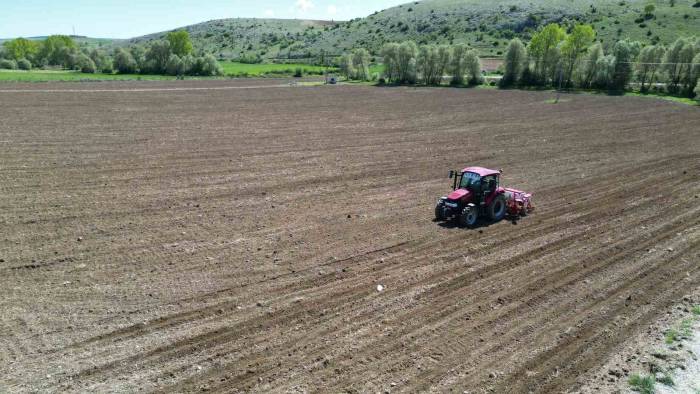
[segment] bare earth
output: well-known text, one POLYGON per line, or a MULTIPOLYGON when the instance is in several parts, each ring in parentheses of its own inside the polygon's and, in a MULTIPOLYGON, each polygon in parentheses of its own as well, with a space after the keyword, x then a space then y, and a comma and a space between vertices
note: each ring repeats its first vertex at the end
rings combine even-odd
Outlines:
POLYGON ((0 104, 0 391, 217 391, 360 391, 575 392, 582 376, 601 367, 616 350, 700 284, 700 108, 645 98, 569 95, 559 105, 547 104, 552 93, 471 89, 379 88, 357 86, 295 87, 268 81, 2 85, 0 104), (503 168, 505 184, 534 192, 537 212, 515 223, 505 221, 469 230, 432 222, 435 199, 449 190, 447 171, 471 164, 503 168))

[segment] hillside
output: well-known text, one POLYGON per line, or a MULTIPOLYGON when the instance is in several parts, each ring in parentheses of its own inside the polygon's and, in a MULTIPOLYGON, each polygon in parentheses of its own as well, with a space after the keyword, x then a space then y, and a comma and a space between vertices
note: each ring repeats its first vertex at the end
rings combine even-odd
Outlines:
MULTIPOLYGON (((207 22, 185 27, 191 33, 196 47, 224 58, 263 58, 316 56, 322 51, 329 54, 338 54, 359 46, 365 47, 376 53, 385 42, 411 39, 419 43, 446 43, 465 42, 478 49, 481 55, 501 56, 509 39, 516 36, 526 39, 540 26, 552 22, 570 25, 577 22, 590 23, 595 27, 599 39, 606 45, 618 39, 627 37, 647 43, 657 42, 668 44, 680 36, 700 35, 700 3, 695 0, 614 0, 490 0, 425 0, 390 8, 363 18, 342 22, 260 19, 226 19, 207 22), (652 14, 644 16, 644 6, 654 3, 655 9, 652 14)), ((161 37, 164 32, 133 39, 128 42, 139 43, 161 37)))
POLYGON ((336 48, 342 50, 357 46, 365 46, 376 52, 384 42, 411 39, 419 43, 444 43, 465 42, 479 49, 483 55, 500 55, 510 38, 517 36, 526 39, 540 26, 553 22, 568 25, 579 22, 592 24, 605 45, 625 36, 638 41, 669 43, 682 35, 700 34, 700 8, 692 7, 696 0, 676 0, 672 7, 669 0, 654 1, 655 9, 652 18, 644 17, 644 8, 650 0, 599 0, 593 1, 571 0, 547 0, 541 1, 519 0, 425 0, 388 9, 363 19, 350 21, 338 25, 313 42, 314 46, 326 49, 336 48))
MULTIPOLYGON (((190 34, 196 49, 207 53, 212 53, 220 57, 241 59, 246 57, 253 58, 258 56, 262 58, 272 58, 280 56, 289 57, 308 57, 304 43, 316 40, 329 27, 335 26, 335 22, 325 21, 275 19, 234 18, 210 21, 184 27, 190 34)), ((167 32, 161 32, 128 40, 127 44, 139 44, 163 37, 167 32)))

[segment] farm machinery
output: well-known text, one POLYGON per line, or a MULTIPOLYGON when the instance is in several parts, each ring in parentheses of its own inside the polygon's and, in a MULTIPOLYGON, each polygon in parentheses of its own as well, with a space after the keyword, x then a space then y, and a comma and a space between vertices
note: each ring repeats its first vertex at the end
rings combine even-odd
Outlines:
POLYGON ((499 221, 508 216, 515 218, 525 216, 533 210, 532 195, 520 190, 501 187, 500 182, 501 170, 494 170, 481 167, 468 167, 460 171, 450 171, 449 176, 453 181, 453 190, 450 194, 439 199, 435 208, 435 216, 437 221, 443 221, 456 218, 461 226, 473 227, 477 224, 479 217, 486 217, 493 221, 499 221))

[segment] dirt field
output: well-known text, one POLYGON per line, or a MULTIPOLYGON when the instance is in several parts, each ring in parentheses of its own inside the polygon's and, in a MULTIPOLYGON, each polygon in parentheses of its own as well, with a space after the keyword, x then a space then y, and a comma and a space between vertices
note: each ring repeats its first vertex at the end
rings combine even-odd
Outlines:
POLYGON ((273 87, 275 80, 239 82, 124 83, 3 85, 0 91, 0 391, 115 391, 400 392, 433 391, 558 392, 576 389, 584 372, 595 370, 631 336, 700 284, 700 108, 646 98, 570 95, 559 105, 548 104, 551 93, 477 89, 377 88, 357 86, 309 87, 273 87), (538 211, 516 223, 505 221, 470 230, 433 223, 434 202, 451 188, 447 172, 470 164, 503 168, 505 184, 534 192, 538 211))

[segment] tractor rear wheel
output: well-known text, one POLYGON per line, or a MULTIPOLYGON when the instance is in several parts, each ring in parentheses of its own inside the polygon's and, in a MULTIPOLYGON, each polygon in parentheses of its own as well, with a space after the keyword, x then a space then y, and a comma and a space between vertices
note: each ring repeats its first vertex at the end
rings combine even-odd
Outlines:
POLYGON ((441 204, 437 204, 435 208, 435 219, 439 221, 441 221, 445 220, 444 208, 441 204))
POLYGON ((498 221, 502 220, 505 216, 506 212, 506 201, 505 197, 501 194, 494 198, 489 207, 489 217, 494 221, 498 221))
POLYGON ((471 209, 468 207, 464 209, 459 217, 459 221, 460 225, 468 227, 474 227, 476 224, 478 218, 478 214, 476 209, 471 209))

